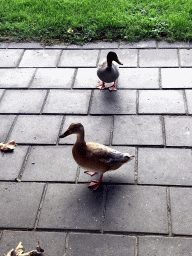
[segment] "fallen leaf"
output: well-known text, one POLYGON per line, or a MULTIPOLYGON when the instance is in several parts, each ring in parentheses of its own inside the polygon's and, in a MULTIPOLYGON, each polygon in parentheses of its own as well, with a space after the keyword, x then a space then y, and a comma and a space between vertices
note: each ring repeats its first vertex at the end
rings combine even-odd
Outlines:
POLYGON ((3 256, 34 256, 41 255, 43 254, 41 253, 45 251, 40 247, 39 243, 40 244, 38 240, 38 243, 37 250, 33 250, 29 252, 25 253, 24 252, 24 248, 22 244, 22 242, 19 242, 18 246, 14 249, 12 249, 8 252, 9 253, 3 256))
POLYGON ((5 151, 12 151, 16 146, 17 145, 14 140, 11 141, 5 144, 1 143, 0 144, 0 150, 5 151))

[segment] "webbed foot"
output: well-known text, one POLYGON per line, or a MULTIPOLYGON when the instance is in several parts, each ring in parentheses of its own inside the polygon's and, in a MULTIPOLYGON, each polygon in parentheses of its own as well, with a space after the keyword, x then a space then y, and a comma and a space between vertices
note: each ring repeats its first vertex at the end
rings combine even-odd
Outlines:
POLYGON ((105 89, 106 88, 105 83, 106 82, 102 82, 102 84, 98 85, 97 88, 101 89, 105 89))
POLYGON ((116 86, 115 85, 115 80, 113 85, 109 87, 109 90, 117 90, 116 86))
POLYGON ((92 176, 96 174, 96 172, 90 171, 86 171, 83 173, 86 173, 92 176))

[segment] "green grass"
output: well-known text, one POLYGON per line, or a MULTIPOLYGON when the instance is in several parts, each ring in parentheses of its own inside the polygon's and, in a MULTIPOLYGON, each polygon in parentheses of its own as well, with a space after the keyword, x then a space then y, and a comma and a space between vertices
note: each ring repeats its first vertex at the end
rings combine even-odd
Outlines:
POLYGON ((23 40, 32 40, 51 43, 59 42, 70 43, 81 43, 99 40, 128 41, 132 41, 145 40, 153 38, 160 40, 164 38, 169 41, 192 41, 192 0, 0 0, 0 40, 2 41, 7 39, 16 41, 23 40))

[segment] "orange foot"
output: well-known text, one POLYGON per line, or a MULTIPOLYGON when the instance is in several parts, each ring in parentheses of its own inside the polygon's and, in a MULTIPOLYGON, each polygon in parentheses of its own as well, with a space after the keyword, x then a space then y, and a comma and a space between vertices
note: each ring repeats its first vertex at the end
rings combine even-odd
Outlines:
POLYGON ((109 90, 117 90, 116 86, 115 85, 115 80, 113 85, 109 87, 109 90))
POLYGON ((84 172, 92 176, 96 174, 96 172, 88 171, 86 171, 84 172))
POLYGON ((98 85, 97 88, 101 89, 105 89, 106 88, 105 83, 106 82, 102 82, 102 84, 98 85))
POLYGON ((94 180, 93 179, 89 185, 89 188, 90 186, 93 190, 97 190, 98 189, 100 185, 102 180, 103 174, 101 174, 100 177, 99 181, 94 180))

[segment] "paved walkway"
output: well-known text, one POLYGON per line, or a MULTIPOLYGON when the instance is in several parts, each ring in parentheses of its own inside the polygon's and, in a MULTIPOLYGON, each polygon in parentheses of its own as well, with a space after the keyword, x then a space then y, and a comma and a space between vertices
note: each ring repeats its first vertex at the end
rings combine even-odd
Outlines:
POLYGON ((106 256, 110 255, 127 256, 167 256, 192 255, 192 141, 192 44, 186 43, 171 44, 164 42, 149 41, 130 44, 122 44, 106 42, 81 46, 53 46, 44 48, 37 43, 0 44, 0 134, 1 142, 6 142, 14 139, 18 145, 13 153, 0 153, 0 256, 5 253, 22 241, 27 251, 35 248, 39 239, 46 256, 106 256), (93 141, 102 143, 136 155, 136 159, 125 165, 117 171, 105 174, 101 188, 97 191, 93 191, 86 186, 91 179, 77 165, 73 159, 71 149, 75 139, 75 135, 59 140, 59 134, 67 129, 68 125, 74 121, 80 121, 85 125, 86 141, 93 141), (120 76, 117 83, 118 91, 113 91, 95 89, 99 83, 96 73, 96 65, 112 49, 117 53, 123 65, 120 69, 120 76), (22 182, 15 182, 18 177, 22 182))

